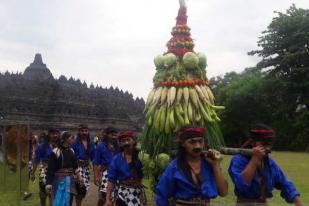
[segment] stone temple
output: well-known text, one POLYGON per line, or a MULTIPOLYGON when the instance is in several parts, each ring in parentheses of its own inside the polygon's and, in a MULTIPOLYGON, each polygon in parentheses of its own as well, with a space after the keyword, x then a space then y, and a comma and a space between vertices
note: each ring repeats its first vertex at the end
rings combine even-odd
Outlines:
POLYGON ((43 81, 48 80, 53 78, 52 74, 50 71, 43 62, 41 54, 36 54, 34 60, 25 70, 23 76, 25 79, 32 80, 43 81))
POLYGON ((82 123, 88 124, 91 131, 99 131, 108 126, 114 126, 120 129, 132 129, 137 131, 141 130, 143 123, 143 111, 145 103, 143 99, 138 98, 134 99, 132 94, 114 87, 106 88, 92 85, 88 86, 85 82, 81 82, 79 79, 67 78, 61 75, 58 79, 54 78, 51 72, 43 62, 41 54, 36 54, 33 62, 25 69, 24 73, 0 73, 0 127, 10 124, 23 123, 29 124, 32 130, 44 130, 53 127, 64 130, 67 129, 75 131, 78 125, 82 123))

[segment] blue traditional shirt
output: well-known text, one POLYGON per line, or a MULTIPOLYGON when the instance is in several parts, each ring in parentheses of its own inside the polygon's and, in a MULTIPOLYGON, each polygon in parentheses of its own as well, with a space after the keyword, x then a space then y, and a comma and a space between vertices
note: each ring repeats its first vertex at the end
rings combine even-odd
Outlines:
POLYGON ((142 163, 138 159, 129 164, 127 162, 124 156, 123 152, 120 152, 115 155, 112 160, 109 166, 108 171, 108 181, 109 181, 115 184, 115 183, 135 178, 139 179, 143 178, 142 167, 142 163))
POLYGON ((39 144, 35 151, 34 158, 34 163, 38 164, 41 161, 47 161, 52 153, 52 149, 50 145, 51 144, 42 143, 40 144, 39 144))
POLYGON ((175 200, 189 200, 195 198, 199 198, 208 199, 217 197, 218 193, 217 187, 214 176, 212 168, 205 160, 201 160, 201 173, 203 178, 200 189, 197 188, 193 181, 188 178, 177 166, 177 159, 174 159, 168 166, 164 172, 161 176, 156 188, 156 201, 157 205, 164 206, 169 206, 168 199, 172 198, 175 200))
MULTIPOLYGON (((246 167, 250 160, 251 159, 247 157, 242 155, 235 155, 231 161, 229 169, 229 174, 235 186, 234 193, 238 197, 249 199, 259 199, 261 195, 261 192, 258 175, 255 173, 251 183, 247 183, 244 179, 241 174, 246 167)), ((281 195, 287 202, 292 203, 295 197, 299 195, 299 193, 296 189, 293 183, 288 179, 286 177, 278 165, 272 159, 268 158, 269 162, 262 172, 263 177, 266 185, 266 197, 271 199, 272 195, 272 190, 275 188, 281 190, 281 195)))
POLYGON ((81 139, 78 138, 77 137, 71 146, 73 149, 75 153, 77 160, 92 160, 94 156, 94 152, 95 148, 94 142, 89 138, 88 142, 88 146, 87 151, 85 148, 83 144, 81 139))
POLYGON ((117 151, 113 151, 109 148, 107 143, 105 142, 101 142, 96 148, 94 154, 93 164, 98 165, 103 165, 108 166, 110 163, 114 155, 115 155, 117 151))

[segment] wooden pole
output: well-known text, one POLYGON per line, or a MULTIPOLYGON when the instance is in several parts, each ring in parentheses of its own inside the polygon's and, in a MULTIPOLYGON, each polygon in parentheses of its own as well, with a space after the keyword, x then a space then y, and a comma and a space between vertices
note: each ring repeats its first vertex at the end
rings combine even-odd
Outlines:
POLYGON ((6 127, 4 127, 3 130, 3 138, 2 142, 3 146, 2 148, 3 148, 2 152, 3 150, 3 178, 2 176, 3 180, 3 193, 6 193, 7 188, 6 187, 6 167, 7 169, 6 164, 7 166, 6 157, 6 134, 5 136, 6 127))
POLYGON ((18 145, 17 143, 17 182, 18 180, 17 187, 17 205, 20 206, 21 196, 21 130, 23 125, 19 125, 21 124, 17 125, 18 129, 17 136, 18 140, 17 138, 18 145))
MULTIPOLYGON (((224 147, 220 147, 222 148, 218 149, 219 152, 226 155, 232 155, 241 154, 247 156, 252 156, 253 154, 253 149, 237 148, 232 148, 224 147)), ((267 154, 271 152, 270 148, 269 150, 268 148, 266 151, 267 154)))

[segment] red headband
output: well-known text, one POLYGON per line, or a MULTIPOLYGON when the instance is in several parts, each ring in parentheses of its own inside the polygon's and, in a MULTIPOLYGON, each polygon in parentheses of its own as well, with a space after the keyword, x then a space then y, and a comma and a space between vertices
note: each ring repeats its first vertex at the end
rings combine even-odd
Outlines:
POLYGON ((183 130, 182 130, 178 133, 177 137, 179 141, 184 141, 191 138, 200 137, 206 137, 206 129, 204 128, 198 127, 194 128, 196 127, 191 127, 187 128, 183 130))
POLYGON ((124 132, 120 132, 118 138, 120 139, 126 137, 130 137, 134 138, 135 137, 135 133, 132 131, 122 131, 124 132))
POLYGON ((275 136, 275 134, 273 130, 264 129, 260 129, 254 128, 250 130, 251 136, 252 139, 255 140, 269 140, 274 138, 275 136))

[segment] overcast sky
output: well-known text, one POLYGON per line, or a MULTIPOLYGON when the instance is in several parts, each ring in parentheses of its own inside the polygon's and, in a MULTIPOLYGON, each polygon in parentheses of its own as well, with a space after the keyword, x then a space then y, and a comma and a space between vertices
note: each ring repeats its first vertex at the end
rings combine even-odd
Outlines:
MULTIPOLYGON (((135 97, 146 97, 152 86, 152 80, 155 70, 153 59, 156 55, 164 53, 166 49, 165 45, 171 36, 171 29, 175 24, 175 19, 179 7, 178 0, 39 0, 0 0, 0 73, 8 70, 12 72, 23 71, 33 60, 35 53, 41 53, 44 61, 55 77, 59 77, 62 74, 68 77, 72 76, 88 83, 98 84, 104 87, 117 86, 121 89, 130 91, 135 97)), ((188 0, 188 24, 192 31, 192 36, 195 40, 195 52, 205 52, 208 57, 208 77, 221 75, 229 71, 241 71, 247 67, 253 66, 259 61, 257 57, 248 56, 247 52, 257 48, 257 40, 275 15, 273 11, 286 11, 293 3, 302 8, 309 8, 309 0, 188 0)))

